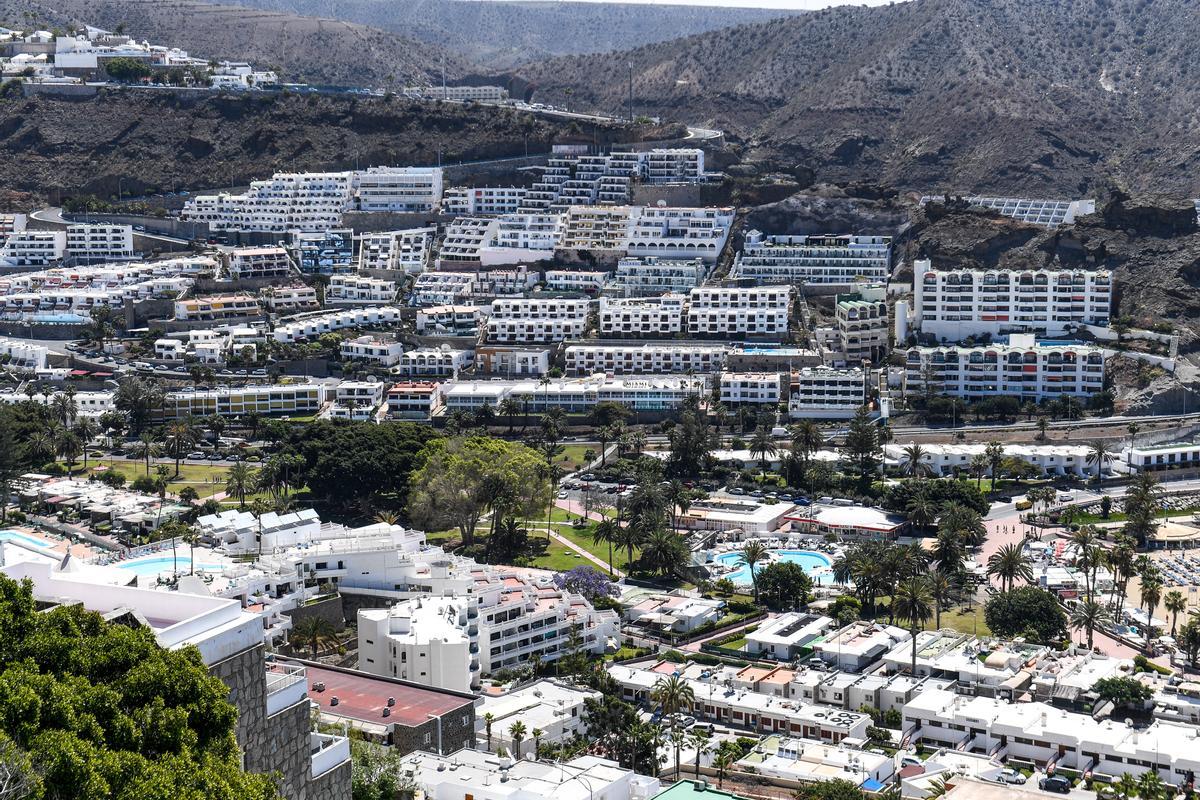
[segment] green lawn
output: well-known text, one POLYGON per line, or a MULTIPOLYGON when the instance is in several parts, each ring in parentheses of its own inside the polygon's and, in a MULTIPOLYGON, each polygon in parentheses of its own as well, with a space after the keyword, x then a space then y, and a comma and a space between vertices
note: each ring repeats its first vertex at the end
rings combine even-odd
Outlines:
POLYGON ((574 472, 584 465, 584 453, 588 450, 593 450, 598 457, 600 450, 600 446, 597 442, 593 444, 586 443, 582 444, 568 444, 563 446, 563 451, 557 458, 555 462, 557 466, 565 472, 574 472))
POLYGON ((531 561, 531 566, 558 571, 567 571, 577 566, 590 563, 583 557, 564 545, 552 539, 547 543, 545 535, 539 536, 531 535, 531 549, 540 549, 543 544, 546 548, 531 561))
MULTIPOLYGON (((175 478, 175 465, 173 460, 152 460, 150 471, 152 477, 156 475, 156 466, 160 464, 168 468, 168 492, 177 493, 186 486, 192 486, 202 499, 224 490, 228 466, 213 464, 200 464, 184 463, 180 465, 179 479, 175 478)), ((95 475, 94 466, 106 466, 108 470, 124 474, 128 483, 146 474, 145 463, 107 458, 108 459, 89 460, 89 472, 95 475)), ((76 466, 76 475, 83 475, 82 462, 76 466)))
MULTIPOLYGON (((574 543, 581 548, 591 553, 604 562, 609 563, 609 549, 607 544, 592 542, 592 531, 596 523, 590 522, 582 527, 576 528, 568 524, 558 524, 554 525, 555 532, 574 543)), ((624 570, 628 555, 628 551, 623 548, 618 549, 614 547, 612 555, 618 569, 624 570)), ((634 548, 634 561, 640 556, 640 549, 634 548)))
MULTIPOLYGON (((991 632, 984 619, 984 610, 982 604, 975 604, 972 612, 963 612, 960 606, 956 606, 951 609, 943 610, 941 618, 941 627, 952 629, 962 633, 977 634, 983 636, 990 636, 991 632)), ((928 624, 929 629, 935 627, 932 619, 928 624)))

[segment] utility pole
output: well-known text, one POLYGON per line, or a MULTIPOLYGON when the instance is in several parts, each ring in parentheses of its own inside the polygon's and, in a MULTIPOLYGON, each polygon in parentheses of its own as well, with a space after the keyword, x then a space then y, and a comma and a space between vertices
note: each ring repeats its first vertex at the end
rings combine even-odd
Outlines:
POLYGON ((448 92, 446 80, 445 57, 444 52, 441 57, 441 73, 442 77, 443 99, 448 101, 448 92))

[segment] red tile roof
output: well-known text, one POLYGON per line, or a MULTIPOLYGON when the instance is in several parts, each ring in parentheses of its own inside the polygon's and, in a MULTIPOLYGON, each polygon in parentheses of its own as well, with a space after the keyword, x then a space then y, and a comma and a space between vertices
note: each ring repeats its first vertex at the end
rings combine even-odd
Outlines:
POLYGON ((473 705, 472 699, 430 688, 418 687, 361 672, 326 669, 308 665, 307 670, 308 694, 310 699, 320 705, 322 711, 356 720, 386 725, 392 723, 414 726, 427 722, 429 715, 441 716, 467 705, 473 705), (389 717, 382 717, 382 711, 390 696, 396 700, 389 717), (324 692, 317 692, 312 686, 324 682, 324 692), (331 701, 336 695, 339 704, 332 706, 331 701))

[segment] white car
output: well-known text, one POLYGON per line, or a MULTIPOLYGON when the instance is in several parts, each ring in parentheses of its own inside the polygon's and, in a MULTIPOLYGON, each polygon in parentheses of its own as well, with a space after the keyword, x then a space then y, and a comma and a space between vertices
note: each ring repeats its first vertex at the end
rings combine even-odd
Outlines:
POLYGON ((1010 768, 1005 768, 997 776, 997 781, 1006 784, 1021 785, 1025 784, 1027 779, 1025 775, 1014 769, 1010 768))

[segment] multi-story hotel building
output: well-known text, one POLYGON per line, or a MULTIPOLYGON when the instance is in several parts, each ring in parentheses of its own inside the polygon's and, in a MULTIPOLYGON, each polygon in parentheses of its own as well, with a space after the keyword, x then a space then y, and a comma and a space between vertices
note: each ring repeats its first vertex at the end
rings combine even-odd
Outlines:
POLYGON ((498 230, 499 222, 494 218, 472 217, 458 217, 447 226, 438 257, 438 264, 469 264, 477 266, 481 263, 483 249, 490 245, 498 230))
POLYGON ((957 341, 967 337, 1029 332, 1049 336, 1061 336, 1080 323, 1107 327, 1112 307, 1112 275, 1104 270, 934 270, 928 260, 914 261, 914 327, 940 341, 957 341))
POLYGON ((750 231, 731 273, 731 277, 756 280, 761 284, 850 284, 863 279, 885 283, 890 276, 891 236, 806 235, 784 236, 766 236, 758 231, 750 231))
POLYGON ((266 246, 264 247, 244 247, 234 248, 228 255, 228 266, 230 277, 237 279, 249 279, 287 277, 292 272, 292 262, 286 249, 279 246, 266 246))
POLYGON ((760 287, 754 288, 705 286, 691 290, 687 316, 689 333, 693 335, 722 335, 737 334, 782 336, 788 331, 792 290, 788 287, 760 287))
POLYGON ((66 227, 66 256, 75 258, 78 262, 89 263, 132 259, 134 255, 132 226, 128 225, 110 224, 77 224, 66 227))
POLYGON ((422 308, 417 312, 415 326, 418 335, 472 335, 478 333, 485 316, 479 307, 468 305, 444 305, 422 308))
POLYGON ((375 167, 367 170, 352 173, 353 208, 358 211, 369 212, 430 212, 441 203, 443 188, 443 171, 437 167, 375 167))
POLYGON ((1104 389, 1105 356, 1102 348, 1082 343, 1036 343, 1032 334, 1010 335, 1008 343, 973 347, 951 346, 909 348, 906 358, 905 384, 907 393, 926 391, 930 382, 936 393, 968 398, 1007 396, 1033 401, 1064 396, 1084 397, 1100 392, 1104 389))
POLYGON ((182 219, 206 222, 212 231, 285 233, 293 230, 308 231, 321 231, 339 226, 344 212, 352 201, 352 172, 326 172, 322 173, 276 173, 272 178, 253 182, 244 194, 197 195, 186 202, 182 212, 182 219))
POLYGON ((837 369, 826 367, 807 367, 791 373, 791 378, 788 402, 788 413, 791 418, 850 419, 867 401, 867 375, 861 368, 837 369))
POLYGON ((610 273, 602 271, 546 270, 545 275, 545 285, 547 290, 552 291, 597 294, 603 288, 610 273))
POLYGON ((212 321, 252 316, 257 316, 260 312, 258 300, 250 295, 237 294, 239 295, 218 295, 199 297, 176 301, 174 305, 175 319, 180 320, 189 320, 212 321))
POLYGON ((357 265, 359 272, 377 271, 387 273, 387 277, 396 277, 402 274, 418 274, 428 266, 436 231, 433 227, 421 228, 361 234, 360 238, 357 265))
POLYGON ((566 214, 565 228, 561 244, 561 249, 583 251, 626 251, 629 245, 631 230, 634 218, 641 213, 641 207, 619 206, 583 206, 570 206, 566 214))
POLYGON ((44 266, 61 261, 66 254, 66 232, 62 230, 23 230, 10 233, 0 249, 0 263, 16 266, 44 266))
POLYGON ((296 383, 264 386, 221 387, 198 391, 187 390, 167 392, 164 398, 163 409, 163 418, 169 420, 216 415, 230 417, 243 416, 249 414, 271 415, 276 414, 311 414, 319 411, 326 400, 325 385, 317 383, 296 383))
POLYGON ((702 259, 664 259, 652 256, 643 258, 623 258, 618 261, 616 270, 605 292, 628 297, 651 296, 667 293, 687 292, 700 285, 707 273, 707 267, 702 259))
POLYGON ((397 383, 387 390, 386 401, 388 408, 388 415, 393 418, 417 420, 428 420, 437 409, 441 399, 437 382, 418 382, 411 381, 397 383))
POLYGON ((600 298, 599 329, 602 337, 639 337, 646 336, 659 337, 681 332, 684 324, 684 296, 679 294, 667 294, 654 298, 600 298))
POLYGON ((666 258, 699 258, 707 262, 716 262, 725 244, 734 216, 732 208, 703 208, 645 207, 633 216, 627 251, 630 256, 656 256, 666 258))
POLYGON ((749 373, 723 372, 719 379, 720 401, 727 406, 748 405, 776 405, 782 400, 784 376, 779 373, 749 373))
POLYGON ((881 286, 878 291, 871 291, 847 295, 839 295, 836 300, 835 312, 837 337, 841 352, 848 363, 858 363, 864 361, 876 362, 887 356, 889 340, 889 319, 885 291, 881 286))
POLYGON ((354 272, 354 232, 348 228, 333 228, 323 231, 313 232, 293 231, 291 235, 291 246, 297 263, 301 272, 307 274, 334 274, 354 272))
POLYGON ((572 375, 613 374, 646 374, 711 373, 720 369, 729 351, 729 346, 718 344, 670 344, 647 343, 643 344, 572 344, 565 348, 566 371, 572 375))
POLYGON ((328 305, 347 304, 365 305, 372 304, 390 304, 396 300, 397 284, 387 279, 365 277, 357 275, 334 275, 330 279, 326 292, 325 300, 328 305))
POLYGON ((322 334, 339 330, 371 326, 375 325, 388 326, 397 324, 401 318, 401 310, 393 306, 381 306, 371 308, 351 309, 311 316, 291 321, 276 327, 273 332, 273 337, 277 342, 288 343, 317 338, 322 334))
POLYGON ((527 347, 519 345, 479 345, 475 351, 475 364, 476 374, 497 376, 509 378, 520 376, 539 376, 547 374, 550 368, 550 350, 543 347, 527 347))
POLYGON ((552 380, 548 382, 532 380, 509 381, 503 380, 446 382, 441 389, 447 410, 474 411, 486 404, 496 408, 503 399, 511 397, 528 406, 531 413, 542 413, 549 408, 558 407, 572 413, 587 413, 599 402, 610 401, 622 403, 635 411, 662 412, 675 410, 689 397, 701 395, 705 392, 705 378, 698 376, 672 375, 629 378, 609 378, 602 376, 552 380))
POLYGON ((348 359, 366 361, 386 367, 391 367, 400 363, 403 352, 402 343, 390 338, 368 334, 343 341, 340 347, 341 358, 348 359))
POLYGON ((462 187, 447 187, 442 194, 441 213, 461 216, 494 215, 517 213, 528 191, 525 187, 462 187))
POLYGON ((498 299, 493 301, 487 327, 489 341, 518 343, 559 341, 582 336, 587 326, 589 300, 548 298, 544 299, 498 299))
POLYGON ((460 371, 469 367, 474 362, 474 351, 467 349, 453 349, 445 347, 424 347, 407 351, 398 359, 396 372, 400 375, 408 377, 456 377, 460 371))

